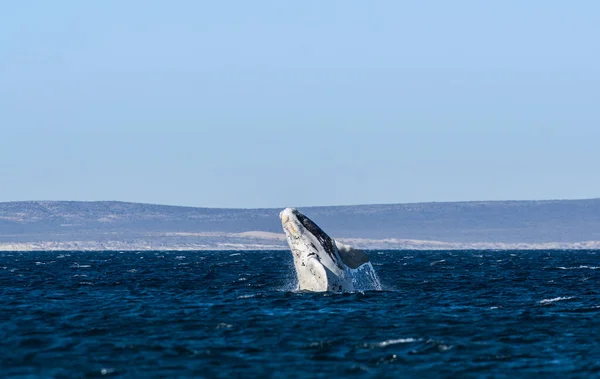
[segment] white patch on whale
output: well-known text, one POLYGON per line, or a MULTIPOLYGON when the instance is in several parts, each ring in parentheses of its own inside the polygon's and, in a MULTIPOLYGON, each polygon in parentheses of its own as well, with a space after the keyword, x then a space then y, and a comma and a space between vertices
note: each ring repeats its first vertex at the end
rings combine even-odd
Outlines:
POLYGON ((321 292, 326 291, 333 291, 337 292, 350 291, 381 290, 381 285, 367 254, 363 251, 335 241, 319 228, 314 222, 294 208, 286 208, 280 214, 283 229, 292 252, 300 290, 305 290, 321 292))

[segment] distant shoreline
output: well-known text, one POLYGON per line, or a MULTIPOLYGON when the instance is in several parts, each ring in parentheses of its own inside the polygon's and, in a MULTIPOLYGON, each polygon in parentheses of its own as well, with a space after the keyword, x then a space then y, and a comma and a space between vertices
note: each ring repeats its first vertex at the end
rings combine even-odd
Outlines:
MULTIPOLYGON (((244 244, 224 243, 212 245, 166 245, 158 243, 140 244, 129 244, 114 242, 105 244, 75 241, 68 242, 6 243, 0 243, 0 251, 19 251, 23 252, 50 251, 121 251, 125 252, 148 251, 267 251, 288 250, 287 244, 251 243, 244 244)), ((463 243, 447 243, 436 241, 413 241, 404 244, 400 243, 396 244, 382 241, 358 241, 354 239, 340 239, 341 242, 360 248, 371 251, 393 250, 398 251, 500 251, 543 250, 600 250, 600 241, 589 241, 578 243, 556 243, 524 244, 482 243, 469 244, 463 243)))
MULTIPOLYGON (((600 249, 600 199, 581 200, 490 201, 390 204, 299 208, 332 237, 352 246, 370 250, 577 250, 600 249)), ((288 250, 279 218, 280 209, 225 209, 188 207, 105 201, 98 202, 58 201, 0 202, 0 251, 98 251, 199 250, 288 250)))

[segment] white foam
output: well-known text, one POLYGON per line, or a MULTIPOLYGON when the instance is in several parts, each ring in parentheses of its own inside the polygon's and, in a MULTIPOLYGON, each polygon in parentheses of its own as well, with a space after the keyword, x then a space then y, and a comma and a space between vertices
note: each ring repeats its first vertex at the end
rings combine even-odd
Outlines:
POLYGON ((380 347, 384 347, 392 345, 399 344, 412 343, 418 341, 417 339, 411 338, 402 338, 400 339, 394 339, 388 340, 374 344, 374 346, 380 347))
POLYGON ((540 301, 539 303, 542 304, 550 304, 556 302, 565 300, 569 300, 574 298, 576 297, 556 297, 558 298, 549 299, 545 299, 540 301))
POLYGON ((90 265, 81 265, 76 262, 77 263, 75 263, 69 267, 73 268, 89 268, 92 266, 90 265))

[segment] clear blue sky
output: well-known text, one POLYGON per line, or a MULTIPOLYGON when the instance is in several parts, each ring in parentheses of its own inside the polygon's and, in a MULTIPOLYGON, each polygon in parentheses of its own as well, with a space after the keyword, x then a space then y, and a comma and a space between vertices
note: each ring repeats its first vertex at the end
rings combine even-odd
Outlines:
POLYGON ((472 200, 578 198, 600 197, 600 2, 594 1, 321 1, 128 1, 4 1, 0 6, 0 201, 27 200, 116 200, 213 207, 261 207, 472 200))

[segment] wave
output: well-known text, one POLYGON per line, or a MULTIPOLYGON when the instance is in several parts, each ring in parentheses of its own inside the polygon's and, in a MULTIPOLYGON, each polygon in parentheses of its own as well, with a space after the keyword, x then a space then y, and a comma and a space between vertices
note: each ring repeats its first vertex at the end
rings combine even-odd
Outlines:
POLYGON ((544 299, 539 302, 541 304, 549 304, 560 301, 573 299, 576 297, 572 296, 570 297, 560 297, 549 299, 544 299))

